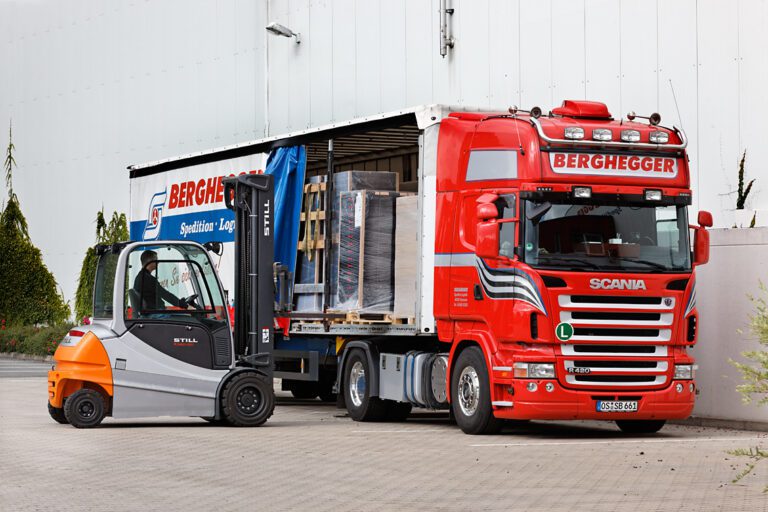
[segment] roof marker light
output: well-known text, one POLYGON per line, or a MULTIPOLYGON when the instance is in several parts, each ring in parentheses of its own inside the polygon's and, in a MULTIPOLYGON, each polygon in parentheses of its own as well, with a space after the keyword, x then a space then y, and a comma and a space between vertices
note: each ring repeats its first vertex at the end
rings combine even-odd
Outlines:
POLYGON ((636 130, 621 130, 621 140, 625 142, 640 142, 640 132, 636 130))
POLYGON ((669 133, 662 131, 654 131, 650 133, 649 139, 651 143, 664 144, 668 143, 669 139, 669 133))
POLYGON ((579 140, 584 139, 584 132, 583 128, 579 127, 566 127, 564 134, 566 139, 579 140))
POLYGON ((601 141, 612 141, 612 134, 611 129, 599 128, 592 131, 592 136, 594 140, 601 141))

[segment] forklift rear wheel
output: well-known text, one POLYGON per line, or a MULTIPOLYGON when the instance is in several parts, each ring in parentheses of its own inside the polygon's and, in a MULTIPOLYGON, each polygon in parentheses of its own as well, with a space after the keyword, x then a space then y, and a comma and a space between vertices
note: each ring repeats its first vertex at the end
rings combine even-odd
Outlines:
POLYGON ((633 434, 649 434, 658 432, 665 425, 666 421, 664 420, 616 420, 616 424, 624 433, 633 434))
POLYGON ((76 428, 92 428, 98 426, 104 418, 106 414, 106 405, 101 393, 92 389, 84 388, 77 391, 68 397, 64 405, 64 414, 67 421, 76 428))
POLYGON ((65 416, 63 408, 59 408, 52 406, 48 401, 48 412, 52 419, 61 424, 67 424, 68 422, 65 416))
POLYGON ((458 356, 455 367, 451 373, 451 405, 457 424, 465 434, 491 434, 498 433, 502 426, 502 422, 493 416, 490 393, 490 388, 488 372, 482 350, 476 346, 471 346, 462 351, 458 356))
POLYGON ((275 404, 275 397, 272 383, 264 376, 250 372, 234 376, 225 386, 222 395, 223 415, 232 426, 247 427, 258 426, 266 422, 273 412, 275 404))
POLYGON ((368 380, 371 376, 371 372, 366 355, 361 349, 353 349, 346 361, 344 370, 343 389, 346 406, 350 417, 356 421, 382 421, 387 417, 388 409, 386 402, 376 397, 370 397, 368 380))

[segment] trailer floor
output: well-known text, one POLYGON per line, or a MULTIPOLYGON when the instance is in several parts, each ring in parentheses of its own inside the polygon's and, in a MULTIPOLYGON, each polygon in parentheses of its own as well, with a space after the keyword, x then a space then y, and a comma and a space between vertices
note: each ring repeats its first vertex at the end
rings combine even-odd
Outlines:
POLYGON ((734 485, 732 481, 749 460, 728 454, 728 450, 758 446, 768 450, 767 433, 671 425, 652 437, 622 435, 611 422, 533 422, 492 437, 466 437, 442 415, 418 414, 401 424, 365 424, 353 422, 333 406, 313 401, 293 402, 279 391, 279 406, 266 427, 251 429, 216 427, 198 419, 106 420, 100 429, 79 430, 52 422, 45 409, 46 382, 41 369, 0 360, 0 510, 379 510, 527 510, 544 511, 685 510, 768 511, 768 459, 758 463, 753 473, 734 485))

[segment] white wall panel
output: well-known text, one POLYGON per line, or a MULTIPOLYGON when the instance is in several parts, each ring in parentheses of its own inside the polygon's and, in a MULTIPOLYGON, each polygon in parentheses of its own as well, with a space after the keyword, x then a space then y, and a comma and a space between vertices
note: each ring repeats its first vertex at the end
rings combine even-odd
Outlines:
POLYGON ((552 83, 552 46, 551 3, 528 0, 521 0, 520 19, 520 55, 521 107, 528 108, 538 105, 546 112, 558 101, 553 98, 552 83))
POLYGON ((406 0, 391 0, 385 3, 379 1, 379 14, 381 26, 380 38, 381 56, 380 68, 381 112, 397 110, 407 104, 406 95, 406 61, 409 50, 406 46, 406 0))
POLYGON ((311 0, 309 4, 310 14, 310 23, 309 38, 307 42, 310 53, 310 73, 311 79, 310 102, 310 123, 313 127, 329 123, 333 117, 333 76, 332 72, 333 54, 333 11, 332 0, 311 0))
POLYGON ((762 208, 768 208, 768 177, 764 170, 768 164, 768 146, 765 142, 766 138, 765 121, 768 117, 768 99, 766 93, 768 82, 768 48, 766 44, 766 30, 768 30, 768 1, 742 0, 738 2, 739 72, 739 98, 738 102, 739 140, 738 151, 747 151, 746 175, 747 179, 762 175, 762 179, 756 180, 746 206, 762 204, 762 208))
POLYGON ((489 18, 491 14, 489 0, 476 0, 462 3, 453 20, 456 30, 457 46, 455 68, 458 72, 458 78, 456 74, 450 73, 451 85, 457 89, 452 95, 458 104, 489 106, 490 86, 489 74, 490 70, 490 41, 489 18))
POLYGON ((565 99, 585 99, 585 10, 583 1, 565 0, 553 0, 551 13, 552 67, 552 97, 555 104, 565 99))
POLYGON ((735 194, 727 194, 736 189, 739 151, 738 120, 737 116, 739 87, 738 82, 738 22, 735 4, 707 0, 698 2, 698 55, 699 59, 698 88, 698 164, 700 176, 699 185, 700 194, 699 205, 702 209, 717 211, 735 207, 735 194))
POLYGON ((355 12, 355 22, 357 26, 353 43, 355 48, 354 84, 355 88, 355 117, 381 112, 381 83, 383 78, 381 74, 381 54, 387 47, 382 45, 379 12, 379 2, 362 1, 356 1, 355 12))
POLYGON ((585 3, 585 65, 586 83, 585 98, 594 101, 601 101, 607 104, 611 113, 615 116, 622 115, 621 108, 621 46, 620 3, 613 0, 593 0, 585 3))
POLYGON ((621 0, 620 9, 621 44, 621 97, 620 112, 624 114, 629 111, 644 112, 655 112, 658 108, 657 52, 658 48, 656 3, 645 0, 621 0))
POLYGON ((333 54, 332 72, 333 76, 333 102, 332 121, 353 118, 355 114, 355 108, 357 103, 355 77, 356 79, 355 66, 357 61, 355 41, 357 28, 355 24, 356 14, 356 2, 352 0, 334 0, 332 4, 333 8, 333 24, 332 28, 333 54))
POLYGON ((519 66, 520 62, 519 15, 519 1, 497 0, 490 0, 489 5, 489 97, 488 103, 490 107, 506 107, 514 105, 524 108, 520 103, 520 77, 519 66))
POLYGON ((406 4, 405 36, 406 46, 406 72, 405 81, 407 105, 414 105, 430 103, 433 99, 432 49, 437 37, 434 33, 432 25, 433 11, 433 3, 429 0, 408 0, 406 4))

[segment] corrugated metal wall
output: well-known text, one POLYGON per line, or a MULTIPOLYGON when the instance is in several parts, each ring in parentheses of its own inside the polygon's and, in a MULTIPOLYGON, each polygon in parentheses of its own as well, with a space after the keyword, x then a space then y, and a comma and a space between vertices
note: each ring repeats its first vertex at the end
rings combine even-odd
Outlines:
POLYGON ((690 138, 697 206, 718 213, 735 206, 738 159, 742 150, 748 149, 748 174, 757 178, 751 205, 768 210, 768 145, 763 143, 768 107, 764 89, 768 81, 768 5, 764 0, 715 1, 699 0, 656 1, 640 0, 447 0, 456 11, 449 22, 457 43, 445 59, 439 55, 439 0, 271 0, 267 16, 302 34, 301 45, 280 37, 269 37, 269 133, 274 134, 423 103, 443 103, 488 106, 541 106, 546 111, 567 98, 605 101, 613 114, 661 112, 665 124, 683 125, 690 138), (681 121, 677 115, 672 86, 676 93, 681 121))
POLYGON ((751 202, 768 219, 768 145, 764 144, 768 106, 763 90, 768 82, 768 2, 764 0, 447 0, 455 10, 450 26, 457 44, 444 60, 439 54, 439 0, 184 0, 109 2, 93 0, 43 1, 0 1, 0 144, 5 147, 8 121, 13 116, 20 169, 14 180, 34 237, 68 297, 73 297, 80 258, 92 240, 93 220, 97 208, 128 210, 127 165, 194 151, 321 124, 412 105, 437 102, 485 106, 554 107, 564 98, 604 100, 614 114, 661 112, 665 124, 679 124, 669 82, 674 84, 683 124, 690 138, 697 206, 712 210, 722 226, 734 205, 739 152, 748 149, 748 176, 758 177, 751 202), (266 34, 263 27, 275 20, 302 34, 302 44, 266 34))

